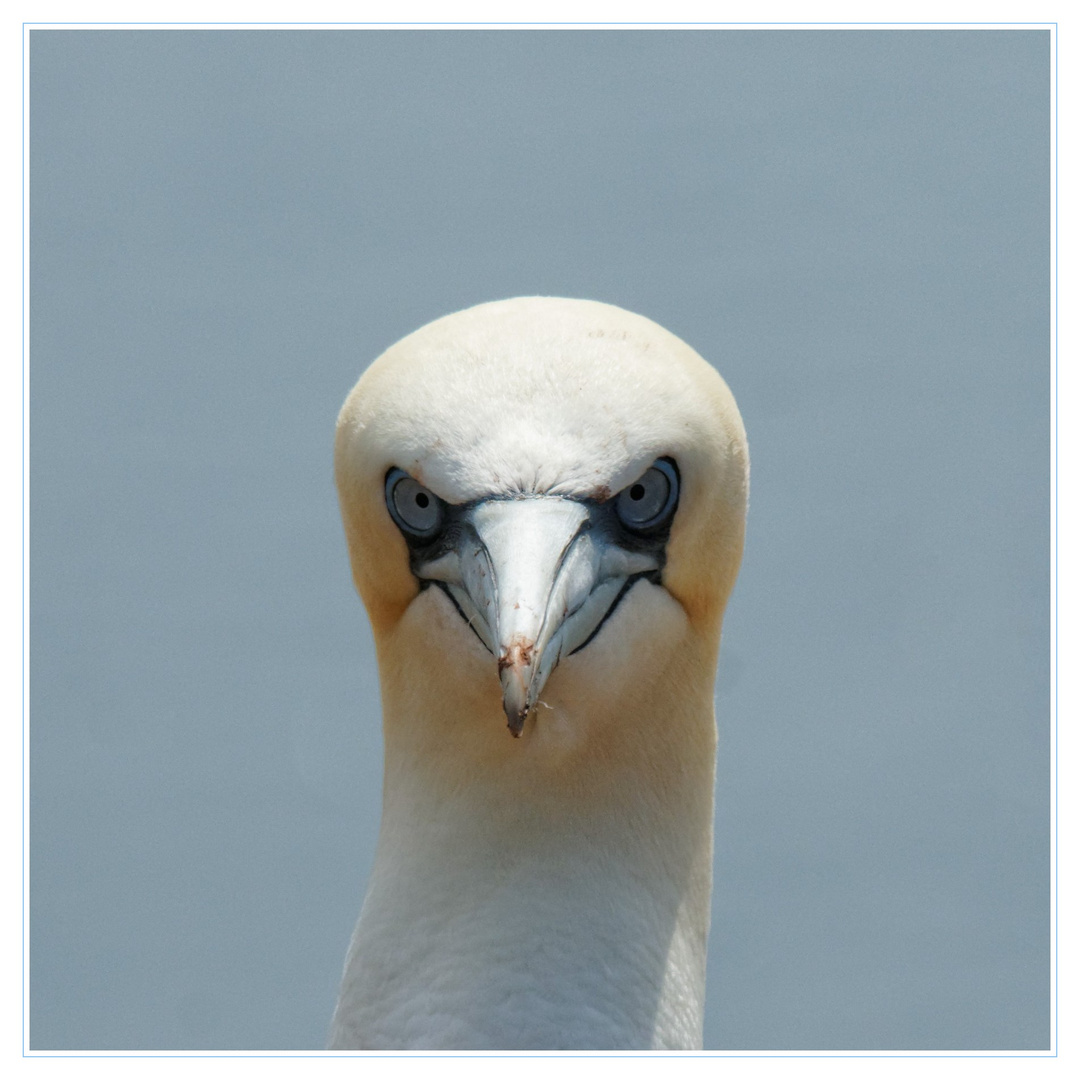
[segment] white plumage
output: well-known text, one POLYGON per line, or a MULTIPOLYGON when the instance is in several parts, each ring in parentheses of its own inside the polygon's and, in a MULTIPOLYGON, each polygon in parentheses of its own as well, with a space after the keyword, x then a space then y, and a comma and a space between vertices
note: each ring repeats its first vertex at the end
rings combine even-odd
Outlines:
POLYGON ((372 620, 380 668, 386 752, 382 824, 371 883, 348 954, 330 1042, 336 1049, 684 1049, 700 1047, 711 876, 715 727, 712 692, 723 611, 741 558, 748 476, 745 434, 733 398, 718 374, 685 344, 649 320, 607 305, 584 301, 530 298, 487 304, 438 320, 399 342, 370 367, 346 401, 337 425, 336 474, 355 582, 372 620))

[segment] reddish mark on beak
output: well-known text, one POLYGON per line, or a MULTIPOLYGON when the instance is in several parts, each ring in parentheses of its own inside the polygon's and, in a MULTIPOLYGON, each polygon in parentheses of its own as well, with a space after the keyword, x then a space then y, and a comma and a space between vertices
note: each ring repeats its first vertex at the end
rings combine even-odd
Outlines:
POLYGON ((527 641, 524 637, 518 634, 502 652, 497 662, 500 675, 509 667, 524 668, 531 664, 536 643, 527 641))
POLYGON ((502 651, 497 661, 498 672, 504 688, 503 702, 510 732, 516 739, 521 736, 526 719, 531 709, 528 703, 529 668, 535 654, 535 642, 528 641, 523 635, 516 635, 502 651))

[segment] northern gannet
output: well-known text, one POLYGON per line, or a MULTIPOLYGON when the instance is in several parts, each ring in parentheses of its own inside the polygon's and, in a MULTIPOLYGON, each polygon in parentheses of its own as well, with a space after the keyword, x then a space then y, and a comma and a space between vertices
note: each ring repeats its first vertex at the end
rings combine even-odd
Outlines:
POLYGON ((345 401, 336 429, 335 472, 353 576, 372 622, 381 682, 385 755, 382 822, 369 889, 349 948, 329 1045, 331 1049, 700 1049, 711 885, 715 727, 713 689, 722 618, 741 560, 748 484, 748 444, 735 400, 719 375, 686 344, 650 320, 604 303, 552 298, 524 298, 484 304, 435 321, 403 339, 372 364, 345 401))

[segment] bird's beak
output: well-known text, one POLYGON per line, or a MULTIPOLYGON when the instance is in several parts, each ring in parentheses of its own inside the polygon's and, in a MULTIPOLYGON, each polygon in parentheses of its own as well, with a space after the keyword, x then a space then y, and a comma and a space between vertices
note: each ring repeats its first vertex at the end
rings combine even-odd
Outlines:
POLYGON ((418 569, 419 577, 439 583, 497 661, 509 730, 517 738, 558 661, 587 643, 636 577, 660 569, 655 555, 624 549, 591 527, 589 504, 559 497, 539 496, 519 499, 491 499, 476 504, 469 513, 455 549, 418 569))

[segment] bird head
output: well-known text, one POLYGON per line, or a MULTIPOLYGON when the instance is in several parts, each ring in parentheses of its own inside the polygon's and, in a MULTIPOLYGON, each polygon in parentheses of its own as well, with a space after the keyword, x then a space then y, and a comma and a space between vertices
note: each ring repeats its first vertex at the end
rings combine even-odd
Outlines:
POLYGON ((346 400, 336 428, 335 471, 354 580, 372 619, 385 698, 399 718, 425 715, 428 726, 468 724, 479 739, 497 739, 500 718, 512 735, 536 739, 546 729, 574 739, 624 722, 654 700, 657 682, 689 680, 710 711, 721 620, 741 559, 748 481, 748 456, 744 429, 732 395, 719 375, 686 344, 650 320, 609 305, 581 300, 526 298, 485 304, 437 320, 398 342, 370 366, 346 400))

